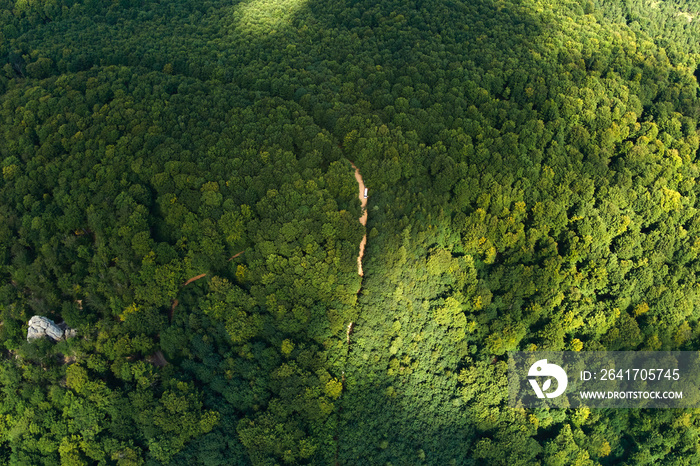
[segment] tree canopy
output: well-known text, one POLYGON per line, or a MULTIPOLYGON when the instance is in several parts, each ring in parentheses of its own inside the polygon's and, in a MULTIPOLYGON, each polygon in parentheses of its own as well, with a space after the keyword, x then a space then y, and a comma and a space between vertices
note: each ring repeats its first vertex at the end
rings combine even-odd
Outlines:
POLYGON ((511 464, 647 465, 699 463, 700 416, 692 410, 518 410, 507 407, 506 376, 508 350, 697 350, 700 331, 700 239, 698 163, 700 8, 691 1, 435 0, 344 1, 293 0, 189 1, 0 0, 0 340, 0 462, 13 465, 511 464), (26 342, 26 322, 39 314, 77 329, 78 337, 56 343, 46 340, 26 342), (357 220, 363 215, 352 163, 360 169, 369 192, 366 227, 357 220), (358 247, 367 234, 362 277, 357 274, 358 247))

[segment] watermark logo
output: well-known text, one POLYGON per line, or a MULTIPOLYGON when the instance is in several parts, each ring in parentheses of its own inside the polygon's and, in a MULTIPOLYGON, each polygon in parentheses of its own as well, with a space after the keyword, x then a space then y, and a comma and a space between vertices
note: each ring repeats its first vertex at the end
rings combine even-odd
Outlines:
POLYGON ((566 389, 568 384, 568 380, 566 372, 559 366, 555 364, 548 363, 546 359, 542 359, 535 362, 530 368, 528 374, 529 377, 548 377, 541 388, 536 379, 528 379, 538 398, 555 398, 563 394, 566 389), (550 393, 546 393, 550 388, 552 384, 552 376, 557 382, 557 389, 550 393))
POLYGON ((618 352, 596 351, 528 351, 524 352, 508 352, 508 398, 510 407, 528 409, 549 408, 564 409, 586 407, 591 409, 636 408, 700 408, 700 351, 634 351, 618 352))

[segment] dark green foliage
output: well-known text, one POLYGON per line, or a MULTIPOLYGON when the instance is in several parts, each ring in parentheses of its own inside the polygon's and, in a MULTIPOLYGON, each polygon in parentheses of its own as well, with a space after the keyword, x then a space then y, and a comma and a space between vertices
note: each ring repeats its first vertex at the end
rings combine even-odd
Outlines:
POLYGON ((697 219, 699 10, 689 1, 477 1, 241 2, 17 0, 0 8, 0 338, 0 461, 4 464, 630 464, 696 464, 699 417, 691 412, 512 410, 505 397, 507 350, 697 350, 700 225, 697 219), (54 344, 46 340, 25 343, 26 323, 36 313, 78 329, 78 338, 54 344), (370 191, 363 278, 357 275, 357 251, 364 229, 350 160, 358 166, 370 191))

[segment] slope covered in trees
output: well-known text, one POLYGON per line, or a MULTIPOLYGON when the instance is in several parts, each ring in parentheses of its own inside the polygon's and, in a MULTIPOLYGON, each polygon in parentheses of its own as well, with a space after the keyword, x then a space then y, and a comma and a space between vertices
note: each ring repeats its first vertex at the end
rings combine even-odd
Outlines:
POLYGON ((0 461, 6 464, 650 464, 699 463, 697 412, 665 410, 514 410, 507 406, 505 386, 507 350, 695 350, 698 338, 700 223, 698 219, 698 10, 692 2, 522 0, 345 2, 247 0, 243 2, 3 0, 0 21, 0 162, 0 339, 0 461), (25 342, 27 320, 35 313, 68 323, 82 337, 62 342, 25 342), (366 228, 358 222, 361 210, 351 159, 372 189, 366 228), (357 273, 357 250, 365 232, 368 237, 361 278, 357 273), (161 367, 149 362, 158 350, 169 363, 161 367))

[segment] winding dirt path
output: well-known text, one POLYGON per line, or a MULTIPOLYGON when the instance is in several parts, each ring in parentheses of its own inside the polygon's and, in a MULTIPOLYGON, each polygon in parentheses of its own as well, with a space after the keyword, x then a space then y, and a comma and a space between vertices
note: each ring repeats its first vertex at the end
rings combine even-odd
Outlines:
MULTIPOLYGON (((359 187, 358 196, 361 202, 362 214, 359 220, 362 225, 366 226, 368 215, 366 208, 367 204, 367 198, 364 197, 365 186, 359 170, 352 161, 351 164, 355 172, 355 176, 359 187)), ((367 234, 365 233, 360 244, 358 257, 357 261, 358 265, 358 275, 363 276, 362 260, 367 239, 367 234)))
POLYGON ((227 260, 230 261, 235 258, 240 257, 238 256, 242 255, 245 251, 246 250, 242 251, 232 256, 227 260))
POLYGON ((206 274, 204 273, 199 275, 198 275, 189 279, 184 283, 181 286, 183 287, 189 284, 206 276, 206 274))
MULTIPOLYGON (((352 167, 355 171, 355 177, 358 184, 358 196, 361 203, 361 216, 359 220, 362 225, 366 227, 366 223, 368 218, 367 205, 368 200, 365 196, 365 187, 363 179, 357 166, 350 160, 352 167)), ((362 261, 367 240, 366 231, 361 241, 357 260, 358 270, 358 275, 363 277, 362 261)), ((347 350, 349 355, 350 349, 351 337, 355 324, 351 320, 347 326, 346 332, 347 350)), ((336 433, 334 440, 336 444, 335 465, 337 466, 340 464, 338 460, 339 448, 340 443, 338 434, 339 430, 339 423, 336 427, 336 433)), ((346 388, 346 380, 345 371, 342 371, 342 393, 346 388)), ((357 290, 359 295, 361 288, 357 290)))

